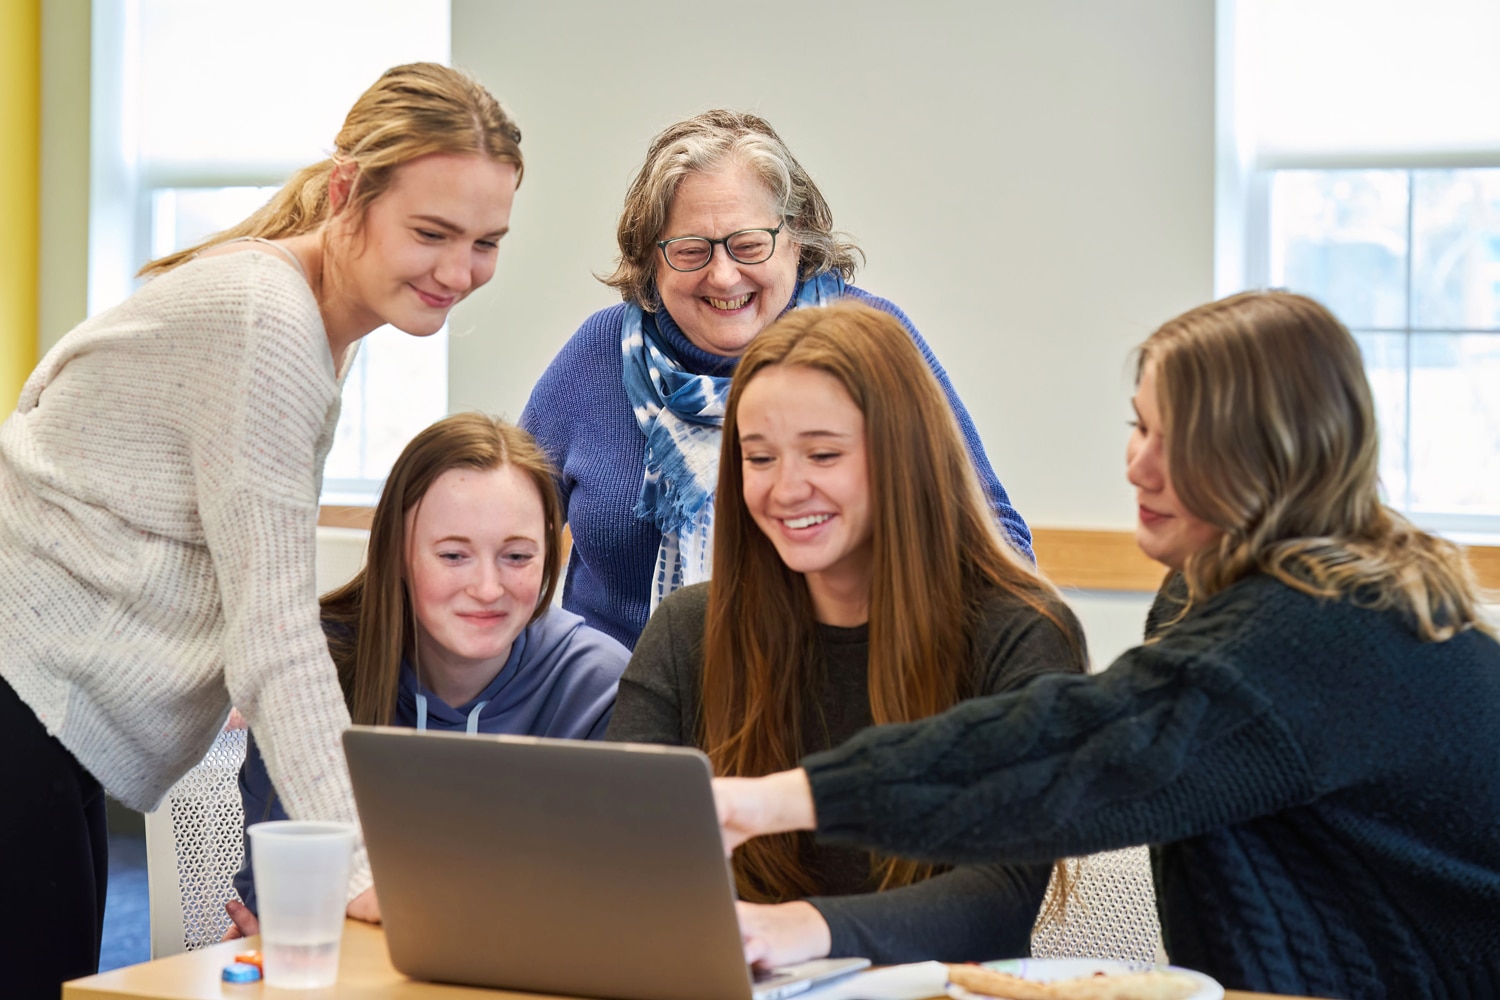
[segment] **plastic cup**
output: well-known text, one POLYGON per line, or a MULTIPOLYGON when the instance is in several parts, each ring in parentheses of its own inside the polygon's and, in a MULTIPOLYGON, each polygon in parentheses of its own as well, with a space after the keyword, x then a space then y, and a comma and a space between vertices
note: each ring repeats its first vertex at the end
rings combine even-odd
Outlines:
POLYGON ((248 831, 258 899, 265 986, 286 989, 310 989, 332 986, 337 978, 339 949, 345 914, 355 832, 352 825, 328 822, 274 821, 250 825, 248 831))

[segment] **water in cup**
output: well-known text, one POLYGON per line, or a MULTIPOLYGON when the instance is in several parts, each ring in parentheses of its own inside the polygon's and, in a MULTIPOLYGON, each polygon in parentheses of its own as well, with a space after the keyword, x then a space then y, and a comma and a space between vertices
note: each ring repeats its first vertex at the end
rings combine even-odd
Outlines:
POLYGON ((333 985, 337 978, 340 938, 342 933, 355 832, 352 825, 320 822, 275 821, 251 825, 248 829, 258 899, 265 986, 273 988, 310 989, 333 985))
POLYGON ((267 980, 279 988, 316 988, 334 983, 337 974, 340 940, 336 939, 306 943, 262 943, 262 956, 267 980))

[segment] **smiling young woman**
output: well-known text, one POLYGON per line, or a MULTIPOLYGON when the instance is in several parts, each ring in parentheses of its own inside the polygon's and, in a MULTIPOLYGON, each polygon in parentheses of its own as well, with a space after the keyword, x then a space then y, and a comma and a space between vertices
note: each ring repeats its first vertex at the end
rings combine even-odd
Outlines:
MULTIPOLYGON (((551 603, 560 573, 561 515, 549 463, 526 432, 482 414, 464 413, 445 418, 418 434, 395 461, 373 516, 366 564, 349 583, 321 598, 323 628, 353 723, 586 740, 602 737, 613 707, 617 681, 630 656, 623 646, 551 603)), ((240 780, 246 825, 286 816, 253 734, 240 780)), ((243 903, 229 908, 239 934, 256 934, 254 880, 248 852, 234 883, 243 903)))
MULTIPOLYGON (((0 899, 29 901, 0 915, 0 952, 16 995, 56 995, 60 981, 95 971, 105 893, 104 792, 139 810, 154 810, 169 786, 201 759, 234 704, 245 714, 295 818, 356 821, 339 735, 349 722, 314 602, 314 542, 321 474, 338 416, 341 369, 353 342, 384 322, 421 336, 439 329, 451 306, 489 278, 521 173, 520 130, 487 90, 460 72, 430 63, 390 69, 355 102, 333 144, 333 156, 300 172, 257 214, 200 245, 147 265, 150 281, 127 300, 67 333, 34 370, 0 436, 0 612, 10 624, 0 634, 0 792, 17 824, 0 823, 0 853, 24 862, 0 866, 0 899)), ((350 915, 379 919, 362 845, 352 867, 350 915)))
MULTIPOLYGON (((803 754, 830 747, 871 723, 927 717, 973 696, 1012 690, 1036 675, 1084 670, 1083 642, 1076 621, 1056 593, 1010 548, 989 508, 944 395, 903 326, 887 313, 854 302, 790 313, 752 341, 740 362, 726 405, 717 497, 713 579, 670 595, 648 623, 623 680, 609 739, 693 745, 707 751, 719 775, 763 775, 789 766, 803 754)), ((881 963, 937 958, 961 961, 1025 952, 1048 883, 1050 864, 942 868, 859 852, 819 848, 805 838, 790 837, 751 844, 734 859, 748 959, 772 966, 827 955, 862 955, 881 963)))
MULTIPOLYGON (((405 165, 395 173, 383 197, 371 203, 361 219, 340 212, 326 237, 290 237, 283 243, 323 274, 321 296, 334 356, 339 358, 365 328, 388 324, 414 336, 429 336, 443 327, 451 308, 493 277, 501 238, 508 232, 512 202, 519 178, 518 165, 474 154, 431 153, 405 165)), ((349 181, 336 169, 333 196, 335 207, 347 200, 349 181)), ((231 252, 226 246, 205 253, 231 252)))
POLYGON ((544 580, 545 553, 551 542, 547 513, 540 487, 527 470, 510 463, 487 469, 452 468, 443 473, 406 515, 406 581, 416 630, 414 663, 421 663, 424 682, 451 706, 472 701, 498 673, 518 636, 537 614, 542 586, 555 587, 556 571, 544 580))
POLYGON ((804 577, 817 621, 834 626, 856 626, 868 621, 873 551, 869 474, 864 415, 835 377, 815 368, 782 365, 768 368, 747 385, 739 400, 737 419, 743 462, 742 485, 744 506, 787 568, 804 577))
POLYGON ((1142 344, 1129 472, 1141 511, 1141 545, 1179 573, 1148 623, 1149 640, 1088 677, 1049 677, 911 725, 876 728, 771 778, 722 782, 715 788, 728 844, 762 832, 814 829, 830 844, 949 861, 1024 861, 1149 843, 1165 948, 1174 963, 1209 973, 1230 989, 1340 997, 1496 996, 1500 965, 1500 775, 1489 734, 1500 730, 1500 647, 1460 548, 1409 523, 1381 502, 1375 410, 1359 347, 1335 317, 1311 298, 1275 291, 1244 293, 1201 306, 1166 323, 1142 344))
POLYGON ((380 325, 388 324, 418 337, 440 330, 452 307, 494 275, 499 240, 508 232, 512 203, 523 174, 519 129, 488 92, 458 71, 433 64, 414 64, 390 69, 355 107, 335 143, 334 156, 300 171, 260 210, 238 225, 142 267, 142 276, 160 276, 200 259, 254 252, 278 254, 292 260, 314 295, 334 363, 340 369, 349 346, 380 325))

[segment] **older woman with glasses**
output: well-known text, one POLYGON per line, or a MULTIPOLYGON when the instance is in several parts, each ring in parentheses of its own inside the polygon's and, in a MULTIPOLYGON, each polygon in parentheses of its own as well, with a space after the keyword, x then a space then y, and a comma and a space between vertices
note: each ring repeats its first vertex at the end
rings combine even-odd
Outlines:
POLYGON ((593 314, 561 350, 535 387, 520 420, 554 460, 573 542, 563 605, 632 648, 651 611, 674 589, 709 578, 713 505, 725 398, 740 355, 784 311, 849 298, 876 307, 900 319, 941 385, 992 507, 1016 549, 1031 557, 1029 531, 992 470, 972 421, 943 369, 908 318, 894 304, 848 284, 862 255, 855 245, 832 227, 831 210, 811 179, 767 121, 755 116, 717 109, 671 126, 655 138, 629 191, 618 228, 619 264, 605 282, 620 291, 625 302, 593 314))

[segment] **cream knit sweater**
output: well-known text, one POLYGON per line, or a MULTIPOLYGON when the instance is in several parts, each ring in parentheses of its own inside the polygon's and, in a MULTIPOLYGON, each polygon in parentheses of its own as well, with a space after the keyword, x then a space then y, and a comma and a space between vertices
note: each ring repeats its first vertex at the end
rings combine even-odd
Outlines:
MULTIPOLYGON (((288 261, 249 248, 185 264, 151 281, 128 301, 79 325, 48 353, 24 386, 16 412, 0 428, 0 675, 111 795, 137 810, 153 810, 171 785, 205 755, 234 703, 248 719, 291 817, 357 822, 339 737, 350 721, 319 624, 313 560, 321 474, 338 415, 340 388, 315 297, 288 261)), ((362 843, 356 856, 350 896, 371 884, 362 843)))

